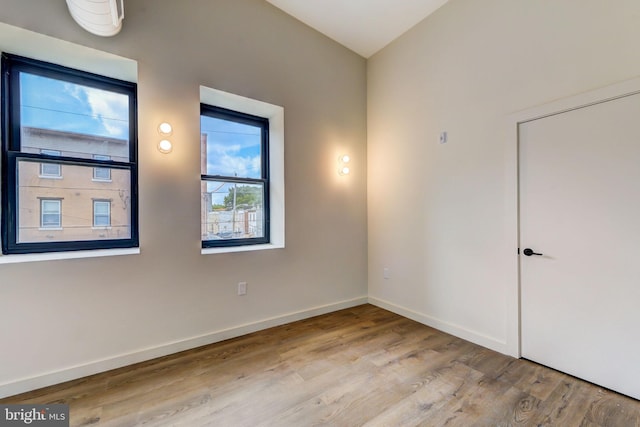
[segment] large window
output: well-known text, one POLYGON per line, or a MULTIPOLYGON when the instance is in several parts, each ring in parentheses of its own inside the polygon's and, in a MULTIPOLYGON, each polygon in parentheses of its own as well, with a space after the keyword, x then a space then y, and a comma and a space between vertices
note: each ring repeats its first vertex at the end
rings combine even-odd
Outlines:
POLYGON ((2 248, 4 254, 138 247, 137 206, 137 167, 136 84, 13 55, 2 54, 2 248))
POLYGON ((208 105, 201 104, 201 183, 202 197, 201 218, 203 247, 235 246, 266 243, 270 242, 269 225, 269 123, 268 119, 208 105))

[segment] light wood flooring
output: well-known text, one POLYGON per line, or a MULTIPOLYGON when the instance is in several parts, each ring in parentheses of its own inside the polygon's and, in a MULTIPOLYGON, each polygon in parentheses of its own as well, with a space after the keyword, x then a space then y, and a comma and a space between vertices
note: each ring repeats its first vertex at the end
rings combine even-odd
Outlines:
POLYGON ((640 402, 530 362, 505 356, 370 305, 363 305, 279 327, 5 399, 1 403, 66 403, 70 405, 72 426, 229 426, 427 426, 640 426, 640 402))

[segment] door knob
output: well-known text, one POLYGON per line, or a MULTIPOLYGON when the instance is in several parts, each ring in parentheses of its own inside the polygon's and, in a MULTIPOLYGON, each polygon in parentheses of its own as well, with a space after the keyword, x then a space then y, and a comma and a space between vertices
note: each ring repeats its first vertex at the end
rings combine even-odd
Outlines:
POLYGON ((544 255, 541 253, 537 253, 533 251, 533 250, 529 248, 525 248, 523 251, 523 254, 526 256, 530 256, 535 255, 540 256, 544 255))

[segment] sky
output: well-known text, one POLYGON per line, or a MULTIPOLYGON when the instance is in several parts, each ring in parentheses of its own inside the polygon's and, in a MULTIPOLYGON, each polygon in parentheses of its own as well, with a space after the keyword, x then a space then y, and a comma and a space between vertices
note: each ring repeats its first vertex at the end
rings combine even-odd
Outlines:
POLYGON ((207 116, 201 116, 201 132, 207 134, 207 175, 220 175, 230 177, 261 178, 261 131, 259 127, 207 116))
MULTIPOLYGON (((230 177, 261 178, 261 129, 258 127, 207 116, 201 116, 201 132, 207 134, 207 145, 206 149, 207 157, 206 166, 207 170, 202 172, 208 175, 220 175, 230 177)), ((229 193, 229 188, 234 185, 215 182, 207 182, 207 192, 212 193, 212 204, 221 205, 225 196, 229 193)))
POLYGON ((125 95, 22 72, 20 76, 21 98, 21 120, 23 126, 36 127, 61 131, 74 132, 121 139, 127 139, 129 126, 128 97, 125 95))

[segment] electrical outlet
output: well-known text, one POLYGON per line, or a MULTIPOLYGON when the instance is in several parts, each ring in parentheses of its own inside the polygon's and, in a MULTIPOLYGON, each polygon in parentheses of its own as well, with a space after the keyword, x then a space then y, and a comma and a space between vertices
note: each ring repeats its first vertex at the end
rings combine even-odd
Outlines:
POLYGON ((239 282, 237 287, 237 291, 238 295, 243 296, 241 295, 246 295, 247 291, 247 282, 239 282))
POLYGON ((386 266, 383 270, 383 278, 386 279, 390 279, 390 269, 387 267, 386 266))

